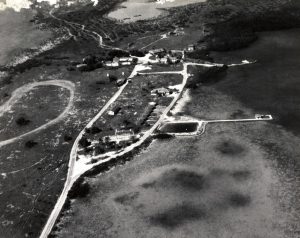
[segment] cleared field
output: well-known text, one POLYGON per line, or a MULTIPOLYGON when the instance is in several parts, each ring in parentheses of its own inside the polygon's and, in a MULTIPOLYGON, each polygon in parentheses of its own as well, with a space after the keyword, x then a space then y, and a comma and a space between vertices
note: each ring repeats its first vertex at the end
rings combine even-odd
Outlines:
POLYGON ((70 92, 66 89, 55 86, 49 85, 51 86, 42 86, 36 87, 27 93, 18 101, 10 108, 9 112, 4 114, 0 119, 0 141, 3 141, 21 135, 37 128, 43 125, 59 116, 64 110, 68 103, 70 96, 70 92))

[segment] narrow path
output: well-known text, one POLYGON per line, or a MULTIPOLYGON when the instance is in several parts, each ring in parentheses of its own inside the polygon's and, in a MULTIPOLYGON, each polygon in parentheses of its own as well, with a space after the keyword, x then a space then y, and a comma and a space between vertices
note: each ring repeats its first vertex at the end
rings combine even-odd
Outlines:
MULTIPOLYGON (((86 27, 85 25, 59 18, 58 17, 54 15, 54 10, 56 9, 52 9, 49 11, 49 15, 54 19, 58 21, 60 21, 72 26, 76 26, 80 28, 82 31, 87 32, 85 33, 93 38, 97 38, 96 39, 98 43, 99 47, 104 48, 110 49, 121 50, 121 49, 116 47, 110 46, 107 45, 103 43, 103 38, 98 32, 86 29, 86 27)), ((104 33, 106 37, 110 39, 112 41, 110 37, 105 33, 104 33)))
POLYGON ((169 74, 182 74, 182 71, 167 71, 163 72, 152 72, 138 73, 141 75, 154 75, 169 74))
POLYGON ((229 122, 248 122, 263 121, 268 121, 273 120, 272 116, 271 118, 261 118, 263 119, 258 118, 242 119, 227 119, 221 120, 223 119, 219 120, 209 120, 203 122, 210 123, 214 123, 229 122))
POLYGON ((150 43, 145 46, 144 46, 140 49, 142 50, 160 41, 164 39, 165 39, 169 38, 167 36, 167 34, 164 34, 160 35, 160 38, 150 43))
POLYGON ((39 164, 45 160, 47 158, 45 157, 44 157, 37 162, 31 165, 17 170, 5 172, 1 171, 0 174, 2 175, 6 175, 4 176, 11 174, 15 174, 22 171, 29 169, 39 164))
POLYGON ((22 98, 24 94, 36 87, 41 86, 45 86, 52 85, 65 88, 70 92, 69 100, 68 104, 63 112, 56 118, 52 120, 33 130, 16 137, 6 140, 0 142, 0 148, 3 146, 7 145, 23 138, 29 135, 36 133, 49 127, 63 119, 68 113, 71 108, 73 104, 75 88, 75 86, 72 82, 64 80, 48 80, 50 81, 37 82, 28 84, 21 87, 15 90, 12 94, 11 98, 2 105, 0 107, 0 116, 2 116, 5 112, 9 111, 14 104, 22 98))

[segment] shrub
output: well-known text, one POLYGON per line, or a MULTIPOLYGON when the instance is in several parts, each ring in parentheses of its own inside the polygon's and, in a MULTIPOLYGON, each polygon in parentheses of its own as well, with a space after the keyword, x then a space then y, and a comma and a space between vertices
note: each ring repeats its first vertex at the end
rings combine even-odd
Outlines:
POLYGON ((71 141, 73 138, 72 137, 68 135, 64 135, 64 141, 71 141))
POLYGON ((91 145, 91 143, 90 140, 89 142, 87 138, 83 137, 79 140, 79 145, 85 148, 91 145))
POLYGON ((96 134, 101 132, 102 130, 96 126, 93 126, 91 129, 91 134, 96 134))
POLYGON ((108 54, 110 58, 119 57, 128 57, 129 55, 130 54, 126 51, 120 50, 113 50, 108 53, 108 54))
POLYGON ((117 81, 118 77, 114 75, 109 75, 109 79, 111 83, 112 82, 117 81))
POLYGON ((90 187, 88 183, 82 179, 79 179, 73 186, 70 191, 68 196, 69 196, 70 199, 79 198, 83 198, 87 196, 90 191, 90 187))
POLYGON ((130 53, 132 56, 140 57, 144 57, 145 55, 146 54, 142 51, 134 49, 135 50, 131 50, 130 53))
POLYGON ((32 148, 38 144, 38 143, 32 140, 30 140, 25 143, 25 147, 30 148, 32 148))
POLYGON ((105 147, 101 145, 97 145, 95 148, 95 155, 97 155, 105 153, 105 147))
POLYGON ((19 117, 16 121, 17 124, 21 126, 23 126, 28 125, 31 121, 27 119, 24 117, 19 117))

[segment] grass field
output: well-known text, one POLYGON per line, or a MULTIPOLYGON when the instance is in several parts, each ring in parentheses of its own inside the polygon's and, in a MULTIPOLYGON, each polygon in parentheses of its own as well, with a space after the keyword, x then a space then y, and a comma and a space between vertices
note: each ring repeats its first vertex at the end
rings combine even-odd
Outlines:
POLYGON ((63 112, 65 107, 67 106, 70 94, 66 89, 50 85, 51 86, 43 86, 37 87, 27 93, 15 104, 13 106, 8 113, 1 117, 0 122, 1 125, 5 125, 6 126, 0 129, 0 140, 2 141, 11 137, 15 137, 21 135, 34 129, 40 126, 57 117, 63 112), (25 119, 22 125, 21 119, 23 118, 25 119))

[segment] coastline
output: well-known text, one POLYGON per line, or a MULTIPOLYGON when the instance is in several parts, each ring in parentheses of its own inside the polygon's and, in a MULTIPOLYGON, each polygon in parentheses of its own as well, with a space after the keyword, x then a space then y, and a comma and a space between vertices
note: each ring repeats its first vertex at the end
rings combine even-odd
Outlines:
MULTIPOLYGON (((145 152, 146 153, 150 147, 147 146, 153 143, 158 144, 155 141, 151 140, 148 141, 135 151, 126 156, 119 158, 120 160, 120 164, 122 164, 122 165, 127 162, 125 161, 133 160, 138 163, 139 163, 137 159, 136 161, 136 157, 138 157, 145 152)), ((223 36, 222 34, 225 33, 222 31, 219 36, 218 34, 214 35, 215 34, 213 31, 217 29, 212 29, 212 34, 213 35, 208 36, 207 40, 209 41, 215 38, 216 37, 219 41, 229 42, 224 48, 224 46, 220 45, 215 46, 209 45, 209 50, 213 50, 213 49, 222 51, 224 49, 225 51, 223 52, 229 52, 231 51, 227 51, 233 48, 229 45, 233 44, 230 41, 231 35, 229 35, 229 39, 225 37, 227 37, 227 35, 223 36)), ((116 166, 117 168, 119 164, 118 160, 116 161, 112 161, 112 163, 108 163, 102 166, 101 165, 94 170, 96 171, 91 171, 91 174, 88 173, 87 177, 86 175, 87 180, 94 180, 90 178, 92 177, 99 176, 104 176, 104 174, 106 174, 101 172, 111 171, 116 166)), ((252 44, 251 43, 255 42, 255 44, 260 41, 253 41, 249 42, 248 39, 252 39, 253 34, 251 34, 250 33, 249 38, 243 39, 243 37, 237 41, 234 42, 235 45, 236 43, 236 48, 233 49, 235 49, 243 47, 244 47, 245 50, 249 45, 250 48, 252 44)), ((191 99, 190 101, 185 99, 189 99, 184 94, 177 103, 176 105, 184 105, 182 109, 181 107, 181 110, 185 110, 188 105, 198 100, 198 98, 194 99, 196 98, 193 99, 193 95, 191 95, 191 99)), ((277 148, 276 151, 278 148, 283 149, 284 149, 284 147, 280 147, 275 140, 275 143, 273 140, 274 140, 273 137, 272 140, 268 140, 266 143, 274 143, 276 144, 277 148)), ((263 142, 263 135, 259 135, 260 136, 259 139, 260 141, 256 145, 260 147, 263 142)), ((66 214, 68 213, 69 205, 71 204, 67 203, 65 205, 67 208, 64 213, 60 216, 62 217, 66 214)), ((230 21, 235 21, 239 19, 240 18, 233 18, 235 19, 230 19, 228 20, 228 24, 232 24, 233 23, 230 21)), ((159 23, 161 19, 151 19, 149 24, 150 24, 158 20, 159 23)), ((201 108, 201 111, 208 110, 208 116, 210 112, 208 109, 209 109, 209 106, 205 107, 207 108, 201 108)), ((222 93, 226 94, 226 92, 224 89, 226 89, 227 85, 224 84, 221 89, 225 91, 222 93)), ((222 134, 222 130, 219 129, 213 132, 219 132, 221 136, 222 134)), ((244 73, 247 71, 245 70, 236 70, 239 72, 244 73)), ((269 128, 271 128, 274 130, 277 128, 275 127, 277 126, 273 125, 269 128)), ((170 16, 165 16, 161 18, 172 18, 172 16, 168 15, 170 16)), ((253 128, 256 130, 255 135, 258 135, 257 129, 258 128, 253 128)), ((273 131, 271 130, 265 130, 266 132, 270 133, 273 131)), ((234 32, 233 36, 235 36, 235 34, 240 33, 239 31, 235 32, 234 32)), ((280 130, 280 132, 275 132, 280 136, 281 131, 282 127, 280 130)), ((271 152, 267 150, 262 154, 267 153, 271 153, 271 152)), ((91 198, 90 195, 87 194, 87 199, 91 198)), ((296 20, 293 24, 297 25, 298 24, 296 20)), ((223 23, 220 23, 220 27, 224 26, 223 23)), ((261 65, 262 61, 258 61, 258 64, 261 65)), ((231 28, 223 28, 227 30, 233 29, 231 28)), ((267 144, 266 144, 265 147, 272 146, 267 144)), ((217 57, 213 57, 217 62, 217 57)), ((285 179, 285 177, 280 177, 280 179, 285 179)), ((217 22, 218 23, 213 23, 217 26, 219 23, 217 22)), ((252 137, 251 140, 255 140, 256 139, 252 137)), ((199 45, 201 46, 202 43, 200 41, 199 45)), ((222 102, 218 102, 221 104, 219 105, 223 105, 222 102)), ((293 156, 293 153, 292 152, 289 154, 293 156)), ((220 116, 222 114, 219 109, 220 116)), ((284 123, 288 123, 289 122, 288 120, 284 123)), ((284 25, 283 28, 288 27, 284 25)), ((241 113, 237 111, 236 114, 241 113)), ((293 137, 292 137, 291 141, 295 138, 293 137)), ((243 32, 240 34, 243 36, 243 32)), ((244 105, 240 107, 244 107, 246 105, 244 105)), ((76 190, 76 188, 73 188, 73 190, 76 190)), ((282 27, 282 26, 278 26, 279 28, 282 27)), ((90 81, 85 81, 85 83, 88 82, 90 81)), ((81 186, 77 184, 76 186, 81 186)), ((194 91, 194 89, 190 90, 193 91, 194 91)), ((284 156, 288 156, 286 155, 281 155, 284 156)), ((254 31, 254 35, 256 34, 254 31)), ((245 82, 241 82, 239 83, 243 83, 245 82)), ((250 106, 251 110, 254 110, 251 108, 250 106)), ((202 116, 204 115, 200 115, 198 116, 202 116)), ((162 151, 162 155, 164 151, 162 151)), ((92 191, 93 193, 93 189, 91 189, 92 191)), ((247 34, 246 35, 249 33, 247 32, 246 31, 247 34)), ((275 155, 272 156, 276 157, 275 155)), ((174 11, 174 10, 175 9, 171 10, 174 11)), ((272 25, 274 23, 273 21, 272 25)), ((201 25, 200 22, 199 25, 201 25)), ((231 33, 230 30, 229 33, 231 33)), ((115 43, 118 44, 118 43, 119 42, 115 43)), ((227 79, 223 80, 226 81, 226 80, 227 79)), ((231 135, 234 136, 234 135, 235 134, 231 135)), ((149 161, 150 163, 152 162, 150 161, 149 161)), ((74 195, 73 193, 72 197, 74 195)), ((77 202, 80 203, 80 201, 77 202)), ((191 7, 193 6, 188 6, 191 7)), ((206 43, 208 42, 203 42, 206 43)), ((254 57, 255 59, 255 54, 254 57)), ((231 74, 231 69, 230 72, 231 74)), ((225 114, 228 115, 230 114, 225 114)), ((230 127, 225 127, 228 128, 230 127)), ((295 142, 290 142, 293 143, 295 142)), ((81 182, 83 181, 78 181, 81 182)), ((228 92, 227 90, 227 92, 229 94, 228 92)))

